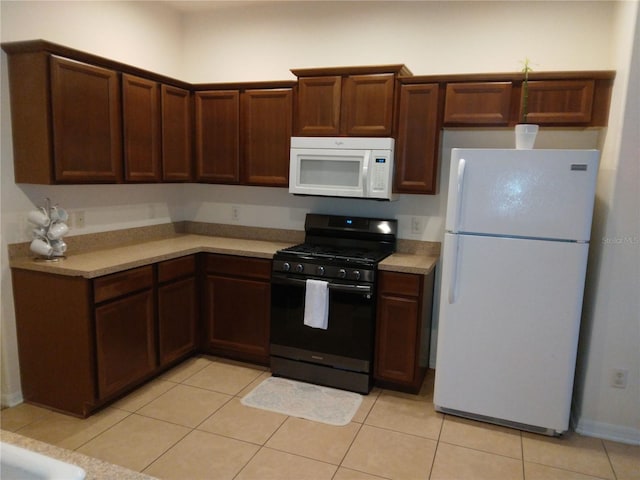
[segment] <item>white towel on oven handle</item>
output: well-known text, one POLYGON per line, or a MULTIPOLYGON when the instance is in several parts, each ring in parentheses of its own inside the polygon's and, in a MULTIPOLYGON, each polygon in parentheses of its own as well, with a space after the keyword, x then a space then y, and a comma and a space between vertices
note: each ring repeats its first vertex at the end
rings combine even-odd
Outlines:
POLYGON ((304 320, 304 325, 314 328, 327 329, 328 325, 329 303, 329 291, 328 282, 319 280, 309 279, 306 282, 304 320))

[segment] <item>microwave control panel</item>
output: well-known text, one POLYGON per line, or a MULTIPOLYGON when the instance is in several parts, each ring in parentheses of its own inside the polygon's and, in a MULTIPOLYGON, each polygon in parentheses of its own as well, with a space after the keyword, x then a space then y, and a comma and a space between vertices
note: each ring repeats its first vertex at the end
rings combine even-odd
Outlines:
POLYGON ((389 174, 389 162, 387 156, 375 156, 373 164, 372 181, 372 189, 375 191, 385 190, 387 185, 389 174))

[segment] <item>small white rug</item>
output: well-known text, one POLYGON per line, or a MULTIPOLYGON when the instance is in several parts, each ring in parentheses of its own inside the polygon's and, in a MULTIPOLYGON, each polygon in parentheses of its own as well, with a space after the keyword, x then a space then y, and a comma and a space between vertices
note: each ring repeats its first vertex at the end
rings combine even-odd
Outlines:
POLYGON ((244 405, 311 420, 338 426, 346 425, 352 420, 362 401, 362 396, 358 394, 321 386, 314 385, 277 377, 270 377, 265 380, 240 401, 244 405))

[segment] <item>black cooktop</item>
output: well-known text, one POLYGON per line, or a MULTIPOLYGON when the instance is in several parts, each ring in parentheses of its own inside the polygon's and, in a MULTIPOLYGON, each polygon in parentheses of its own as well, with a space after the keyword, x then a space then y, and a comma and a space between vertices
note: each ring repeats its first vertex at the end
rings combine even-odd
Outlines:
POLYGON ((380 261, 392 253, 391 251, 382 251, 352 248, 340 248, 339 246, 321 245, 304 243, 281 250, 278 252, 303 257, 321 258, 327 260, 356 261, 374 264, 380 261))

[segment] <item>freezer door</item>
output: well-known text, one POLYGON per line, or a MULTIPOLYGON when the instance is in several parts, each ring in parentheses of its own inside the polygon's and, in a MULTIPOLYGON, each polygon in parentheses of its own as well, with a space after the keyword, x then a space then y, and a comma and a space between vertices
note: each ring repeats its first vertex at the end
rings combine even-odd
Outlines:
POLYGON ((568 428, 588 248, 588 244, 445 234, 434 399, 435 408, 446 408, 562 432, 568 428))
POLYGON ((523 237, 588 241, 590 236, 599 154, 597 150, 507 150, 485 149, 453 149, 448 198, 446 224, 446 231, 523 237))

